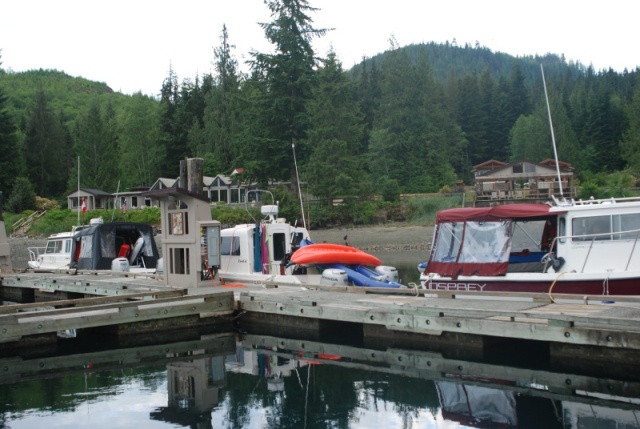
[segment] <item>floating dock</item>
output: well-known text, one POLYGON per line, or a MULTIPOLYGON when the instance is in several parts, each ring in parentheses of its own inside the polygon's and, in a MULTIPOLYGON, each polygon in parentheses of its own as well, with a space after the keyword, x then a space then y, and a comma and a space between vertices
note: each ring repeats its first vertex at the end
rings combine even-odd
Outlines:
POLYGON ((209 325, 228 323, 234 311, 234 295, 232 290, 226 289, 199 291, 167 287, 153 277, 101 272, 103 273, 82 273, 77 275, 24 273, 0 277, 0 290, 3 301, 21 302, 0 307, 0 341, 3 347, 37 345, 55 341, 59 333, 76 332, 80 330, 99 329, 104 333, 117 336, 154 333, 187 328, 199 328, 209 325))
POLYGON ((272 285, 254 286, 241 289, 228 289, 221 286, 191 289, 170 288, 153 277, 99 273, 51 274, 22 273, 1 276, 0 283, 3 300, 10 296, 32 299, 31 303, 0 306, 0 343, 39 342, 43 335, 47 338, 62 331, 109 328, 118 335, 148 333, 235 322, 249 331, 270 326, 289 332, 303 333, 311 338, 355 326, 364 337, 389 339, 428 346, 460 346, 484 349, 503 341, 530 341, 550 344, 553 354, 571 356, 582 354, 589 348, 588 358, 594 361, 613 358, 620 363, 637 359, 640 352, 640 297, 587 296, 534 294, 433 292, 420 289, 386 289, 325 286, 309 287, 272 285))

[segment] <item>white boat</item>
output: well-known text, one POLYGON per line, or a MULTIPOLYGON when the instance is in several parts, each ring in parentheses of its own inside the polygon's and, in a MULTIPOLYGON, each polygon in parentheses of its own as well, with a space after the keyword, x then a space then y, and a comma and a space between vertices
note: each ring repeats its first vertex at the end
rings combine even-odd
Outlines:
POLYGON ((126 222, 104 223, 100 218, 91 220, 90 225, 75 227, 69 232, 63 232, 49 236, 46 247, 32 247, 28 248, 30 259, 28 263, 30 269, 39 272, 50 272, 59 270, 74 269, 146 272, 154 272, 161 259, 153 235, 153 230, 150 225, 126 222))
POLYGON ((71 260, 71 252, 73 241, 73 237, 84 227, 80 226, 74 226, 71 231, 52 234, 48 237, 47 242, 45 247, 27 247, 29 255, 28 267, 35 271, 45 272, 68 268, 71 260))
POLYGON ((484 208, 459 208, 440 211, 437 215, 429 260, 420 277, 421 284, 424 289, 455 291, 485 291, 564 293, 590 295, 640 295, 640 198, 630 198, 560 202, 553 198, 553 204, 510 204, 484 208))
POLYGON ((369 274, 361 274, 357 272, 361 267, 337 263, 328 265, 310 263, 303 266, 291 263, 291 258, 295 251, 311 241, 306 228, 287 223, 285 219, 278 217, 278 205, 265 205, 260 209, 264 219, 254 224, 242 224, 221 230, 220 266, 218 272, 219 279, 224 283, 237 282, 245 284, 264 284, 268 282, 284 285, 346 285, 388 287, 399 287, 397 272, 393 267, 379 266, 374 270, 360 270, 369 274))

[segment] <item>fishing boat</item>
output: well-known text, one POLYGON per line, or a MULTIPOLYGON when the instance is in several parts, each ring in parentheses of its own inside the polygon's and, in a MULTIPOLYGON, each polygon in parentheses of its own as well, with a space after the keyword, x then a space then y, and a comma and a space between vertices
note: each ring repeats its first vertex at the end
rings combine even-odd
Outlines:
POLYGON ((127 222, 104 223, 101 218, 91 219, 89 225, 72 227, 72 231, 53 234, 49 236, 45 247, 28 247, 29 258, 28 267, 35 272, 50 272, 69 269, 108 270, 121 271, 155 272, 160 259, 158 250, 153 235, 153 229, 150 225, 127 222))
POLYGON ((430 256, 420 278, 422 287, 429 290, 532 292, 607 295, 640 295, 640 198, 630 198, 578 201, 560 201, 552 196, 553 204, 509 204, 483 208, 455 208, 437 212, 430 256))
POLYGON ((324 243, 314 244, 310 239, 308 230, 302 226, 293 225, 278 217, 278 205, 263 205, 260 212, 265 218, 255 223, 238 225, 221 230, 220 266, 217 273, 223 283, 236 282, 247 284, 262 284, 272 282, 284 285, 348 285, 378 287, 400 287, 397 277, 397 269, 381 266, 379 259, 374 256, 352 247, 324 243), (366 273, 367 263, 379 270, 371 269, 366 273))
POLYGON ((71 250, 74 236, 86 226, 79 225, 72 227, 71 231, 56 233, 49 235, 45 247, 28 247, 27 250, 29 255, 29 259, 27 263, 29 268, 37 272, 49 272, 57 270, 69 268, 71 257, 71 250))

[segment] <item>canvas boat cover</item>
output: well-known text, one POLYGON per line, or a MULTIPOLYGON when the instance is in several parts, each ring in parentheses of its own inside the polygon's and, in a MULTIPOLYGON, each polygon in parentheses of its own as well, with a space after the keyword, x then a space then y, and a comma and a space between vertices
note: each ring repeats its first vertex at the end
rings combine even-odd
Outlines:
POLYGON ((135 245, 139 238, 144 239, 141 256, 134 261, 148 268, 156 268, 159 254, 153 235, 153 229, 151 225, 127 222, 116 222, 93 225, 79 232, 74 238, 72 249, 72 255, 71 268, 95 270, 107 270, 111 269, 113 259, 118 257, 122 249, 134 249, 135 245))
POLYGON ((436 216, 436 224, 434 242, 427 268, 427 273, 434 273, 455 279, 460 275, 498 276, 507 274, 511 253, 511 241, 513 233, 513 222, 518 221, 548 219, 562 213, 556 209, 551 213, 551 206, 542 204, 526 204, 522 203, 482 208, 457 208, 440 211, 436 216))

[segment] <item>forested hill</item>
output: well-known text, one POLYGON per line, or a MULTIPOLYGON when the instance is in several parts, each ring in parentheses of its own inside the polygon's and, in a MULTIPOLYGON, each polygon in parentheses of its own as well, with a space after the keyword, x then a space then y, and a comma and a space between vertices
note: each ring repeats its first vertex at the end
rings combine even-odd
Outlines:
MULTIPOLYGON (((444 83, 451 78, 470 75, 479 76, 486 71, 495 79, 506 78, 511 74, 515 61, 519 66, 523 76, 527 82, 534 82, 540 78, 540 64, 544 64, 546 73, 551 76, 560 75, 566 75, 574 79, 585 74, 589 66, 578 63, 567 63, 563 56, 551 53, 541 56, 531 56, 515 57, 509 54, 493 51, 486 47, 477 44, 473 46, 466 44, 462 46, 447 42, 443 44, 433 42, 429 43, 412 44, 402 48, 411 60, 415 61, 422 55, 426 56, 434 77, 439 81, 444 83)), ((353 67, 350 73, 357 74, 362 68, 364 64, 369 65, 373 62, 380 63, 387 53, 383 52, 353 67)))
POLYGON ((8 150, 0 154, 0 189, 10 195, 19 176, 21 187, 30 186, 37 195, 59 199, 77 186, 76 159, 81 157, 82 186, 112 192, 152 183, 159 177, 177 177, 179 158, 204 157, 206 174, 213 176, 243 166, 243 179, 265 185, 270 182, 295 180, 293 142, 302 180, 310 193, 324 201, 381 194, 388 198, 401 193, 433 192, 454 184, 457 180, 472 181, 472 166, 490 159, 540 161, 553 155, 540 68, 544 66, 560 159, 573 165, 583 181, 597 180, 619 171, 640 175, 640 90, 638 70, 618 72, 569 63, 556 54, 519 58, 478 46, 428 43, 390 49, 347 70, 333 53, 318 63, 305 32, 273 35, 276 54, 258 53, 249 75, 241 74, 231 49, 232 43, 224 30, 221 45, 214 50, 214 74, 198 76, 177 76, 172 70, 158 86, 159 100, 140 94, 129 96, 114 92, 106 85, 56 71, 42 70, 16 73, 0 70, 0 143, 8 150), (298 43, 278 44, 278 38, 293 37, 298 43))

